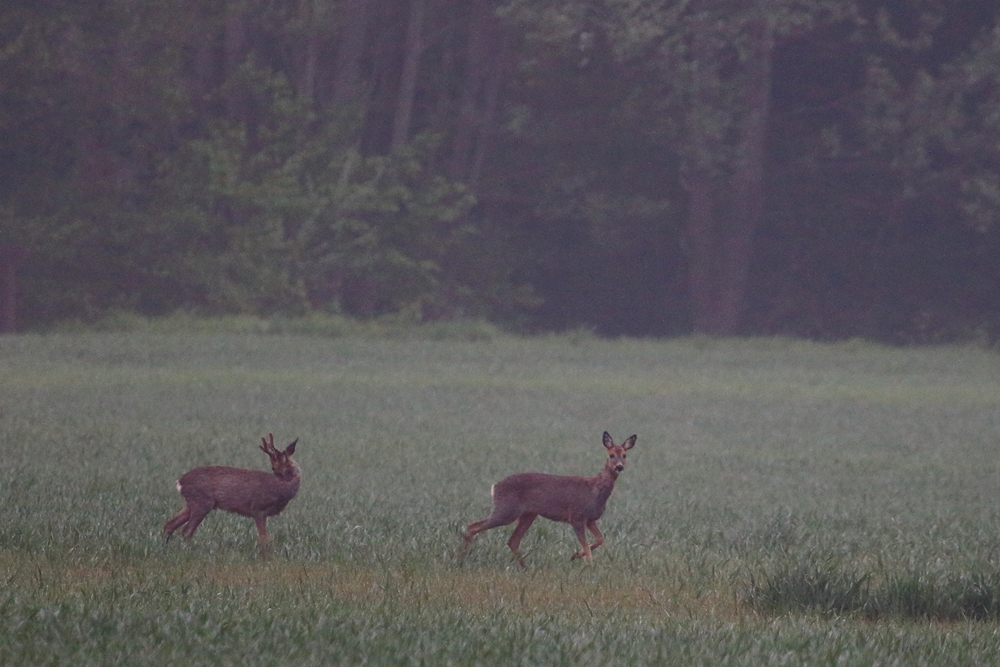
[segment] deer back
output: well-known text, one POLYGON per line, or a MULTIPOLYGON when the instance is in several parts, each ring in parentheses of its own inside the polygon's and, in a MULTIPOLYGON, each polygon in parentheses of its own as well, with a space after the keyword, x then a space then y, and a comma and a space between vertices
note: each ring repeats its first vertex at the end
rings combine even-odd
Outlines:
POLYGON ((262 515, 272 516, 280 512, 297 493, 301 479, 297 473, 281 479, 272 473, 221 466, 206 466, 191 470, 178 480, 178 487, 185 500, 248 516, 262 515))
POLYGON ((553 521, 569 522, 573 520, 595 520, 601 517, 614 484, 613 478, 603 479, 603 475, 593 478, 554 475, 541 473, 518 473, 505 478, 493 487, 494 504, 516 510, 521 514, 526 513, 537 514, 553 521))

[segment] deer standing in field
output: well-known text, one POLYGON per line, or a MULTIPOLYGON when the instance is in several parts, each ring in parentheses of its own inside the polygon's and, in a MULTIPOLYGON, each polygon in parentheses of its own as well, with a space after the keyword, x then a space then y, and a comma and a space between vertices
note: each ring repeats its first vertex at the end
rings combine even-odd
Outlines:
POLYGON ((620 445, 615 445, 611 436, 604 431, 603 442, 609 456, 602 471, 596 477, 562 476, 539 473, 520 473, 509 476, 496 483, 491 489, 493 512, 488 518, 469 524, 463 537, 465 551, 475 535, 492 528, 518 522, 507 543, 522 568, 527 566, 519 551, 520 541, 537 517, 541 516, 550 520, 571 524, 582 547, 570 560, 583 557, 592 564, 592 551, 604 543, 596 522, 601 517, 619 474, 624 470, 627 451, 635 445, 637 436, 633 435, 620 445), (588 544, 586 532, 589 528, 595 539, 594 544, 588 544))
POLYGON ((185 506, 164 525, 163 532, 166 543, 174 532, 183 526, 182 534, 186 541, 190 541, 202 520, 214 509, 220 509, 253 518, 257 526, 261 556, 265 560, 270 552, 266 527, 266 518, 279 514, 297 493, 300 483, 300 468, 291 457, 295 450, 297 438, 282 451, 275 449, 273 433, 266 438, 262 438, 260 449, 270 457, 272 473, 222 466, 208 466, 195 468, 182 475, 175 486, 185 500, 185 506))

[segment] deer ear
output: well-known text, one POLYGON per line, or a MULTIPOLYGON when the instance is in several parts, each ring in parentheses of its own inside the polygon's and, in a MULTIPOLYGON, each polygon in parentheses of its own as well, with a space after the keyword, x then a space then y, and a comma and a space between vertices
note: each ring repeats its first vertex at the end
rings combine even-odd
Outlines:
POLYGON ((298 439, 297 439, 292 442, 285 448, 284 453, 287 456, 294 454, 295 449, 298 439))
POLYGON ((603 445, 608 449, 614 446, 613 440, 609 433, 605 431, 603 434, 603 445))
POLYGON ((622 446, 624 450, 628 450, 634 447, 637 437, 637 435, 633 435, 625 441, 622 446))

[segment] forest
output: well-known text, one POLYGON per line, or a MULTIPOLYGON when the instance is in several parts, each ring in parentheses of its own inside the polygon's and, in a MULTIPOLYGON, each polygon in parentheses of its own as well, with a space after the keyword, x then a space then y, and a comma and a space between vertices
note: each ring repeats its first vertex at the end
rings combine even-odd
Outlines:
POLYGON ((1000 329, 1000 0, 337 0, 5 0, 0 12, 0 332, 42 329, 64 321, 94 321, 113 313, 294 317, 316 313, 429 320, 482 319, 523 333, 585 329, 607 336, 787 336, 826 340, 857 337, 892 343, 997 342, 1000 329))

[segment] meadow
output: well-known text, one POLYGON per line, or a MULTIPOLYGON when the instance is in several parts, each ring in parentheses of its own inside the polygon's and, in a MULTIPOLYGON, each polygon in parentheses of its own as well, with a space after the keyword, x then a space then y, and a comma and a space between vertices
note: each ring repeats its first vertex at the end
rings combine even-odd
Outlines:
POLYGON ((533 338, 492 335, 366 336, 246 331, 153 331, 60 333, 0 337, 0 585, 0 664, 7 665, 762 665, 1000 665, 1000 353, 975 347, 889 348, 858 342, 820 344, 783 340, 600 340, 584 334, 533 338), (507 474, 527 470, 592 476, 603 466, 605 429, 618 441, 639 434, 600 525, 606 539, 590 564, 568 560, 578 547, 570 526, 538 520, 521 545, 529 567, 519 568, 505 545, 510 527, 486 532, 460 557, 461 528, 490 513, 489 485, 507 474), (297 437, 302 489, 283 514, 269 521, 274 555, 261 562, 252 520, 223 513, 210 514, 191 543, 161 540, 162 524, 182 506, 174 481, 191 466, 217 464, 264 469, 268 461, 256 446, 269 431, 280 448, 297 437))

